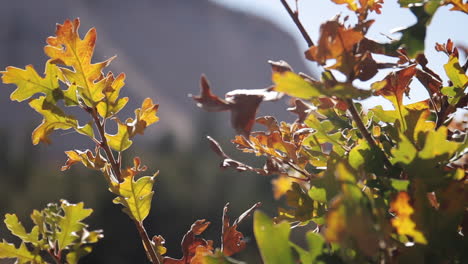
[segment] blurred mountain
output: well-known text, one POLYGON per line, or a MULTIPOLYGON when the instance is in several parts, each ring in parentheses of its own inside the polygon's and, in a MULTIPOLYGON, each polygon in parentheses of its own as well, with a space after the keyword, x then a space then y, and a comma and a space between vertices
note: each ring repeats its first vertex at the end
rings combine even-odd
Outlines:
MULTIPOLYGON (((114 55, 118 55, 109 68, 115 73, 126 72, 127 78, 123 94, 132 98, 121 117, 132 116, 132 109, 136 108, 145 97, 150 97, 160 104, 160 112, 161 120, 157 127, 147 130, 150 135, 162 134, 166 130, 177 134, 179 141, 186 143, 191 141, 192 127, 202 113, 187 96, 190 93, 197 94, 199 89, 198 84, 201 73, 205 73, 212 84, 215 92, 220 95, 234 89, 254 89, 268 87, 271 83, 271 73, 267 60, 285 59, 298 70, 305 70, 301 54, 297 49, 292 37, 264 19, 230 10, 206 0, 149 0, 127 1, 105 0, 46 0, 40 1, 26 0, 6 1, 0 12, 0 61, 2 68, 9 65, 21 67, 31 63, 40 73, 47 58, 42 51, 46 37, 54 34, 55 23, 61 23, 68 18, 80 17, 82 23, 80 30, 82 37, 91 26, 97 28, 98 36, 95 61, 101 61, 114 55)), ((24 106, 9 101, 8 96, 14 86, 4 86, 0 99, 0 108, 2 112, 14 113, 14 115, 0 115, 2 127, 10 127, 27 134, 33 125, 40 122, 40 117, 24 106)), ((285 113, 284 109, 276 109, 267 105, 262 108, 264 112, 285 113)), ((226 118, 227 114, 208 114, 212 118, 226 118)), ((228 127, 228 120, 221 120, 220 125, 228 127)), ((66 141, 60 137, 55 136, 55 142, 66 141)))

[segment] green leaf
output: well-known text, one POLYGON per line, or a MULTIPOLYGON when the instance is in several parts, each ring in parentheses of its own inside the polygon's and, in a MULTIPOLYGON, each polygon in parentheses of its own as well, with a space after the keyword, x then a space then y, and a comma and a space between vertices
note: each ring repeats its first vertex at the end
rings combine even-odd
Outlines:
POLYGON ((15 214, 7 214, 6 213, 4 222, 12 234, 18 237, 24 241, 22 242, 27 242, 31 243, 36 244, 39 242, 39 229, 37 226, 33 227, 31 233, 27 233, 24 227, 15 214))
POLYGON ((380 105, 379 105, 375 107, 371 109, 370 109, 379 120, 376 122, 381 121, 382 121, 386 123, 395 123, 395 122, 399 117, 398 113, 394 110, 383 110, 382 106, 380 105))
POLYGON ((332 123, 328 120, 321 121, 313 115, 309 115, 305 122, 309 127, 317 131, 308 136, 303 142, 314 142, 315 137, 320 145, 327 142, 333 144, 333 149, 336 153, 340 154, 344 154, 345 150, 343 149, 342 140, 342 134, 334 130, 336 130, 332 123))
POLYGON ((155 175, 153 176, 146 176, 142 177, 135 181, 134 176, 129 176, 125 178, 123 182, 119 183, 115 183, 110 189, 114 194, 119 195, 112 201, 116 204, 120 204, 124 206, 123 211, 127 214, 133 219, 137 221, 142 222, 148 215, 150 211, 151 207, 151 203, 154 192, 153 191, 153 187, 155 180, 155 175))
POLYGON ((85 135, 91 138, 94 138, 94 131, 92 126, 92 122, 90 122, 85 125, 86 126, 79 126, 76 128, 75 129, 77 132, 83 135, 85 135))
POLYGON ((433 159, 437 157, 441 159, 447 160, 457 151, 460 144, 456 142, 448 141, 447 138, 447 134, 448 128, 442 125, 437 131, 433 130, 429 132, 425 141, 424 147, 418 154, 419 157, 423 159, 433 159))
POLYGON ((33 131, 32 136, 32 141, 35 146, 40 142, 42 142, 50 144, 51 142, 48 137, 53 131, 58 129, 65 130, 78 127, 78 123, 76 119, 72 116, 67 115, 57 106, 45 100, 46 96, 42 96, 38 98, 30 101, 30 106, 44 117, 42 123, 33 131))
POLYGON ((274 224, 272 220, 265 214, 257 210, 254 214, 254 234, 264 263, 273 264, 293 264, 294 262, 291 248, 289 244, 290 225, 286 222, 282 222, 278 224, 274 224))
POLYGON ((80 258, 92 252, 92 247, 88 245, 89 246, 76 247, 78 248, 74 249, 66 255, 66 259, 68 264, 77 264, 80 258))
POLYGON ((57 240, 59 249, 61 250, 65 249, 76 242, 79 237, 77 234, 77 232, 81 231, 87 226, 81 221, 90 215, 94 211, 91 209, 84 209, 84 204, 83 202, 76 204, 71 204, 66 201, 62 201, 61 207, 64 211, 64 215, 60 217, 57 227, 61 230, 57 234, 57 240))
POLYGON ((273 74, 273 81, 275 84, 275 91, 286 93, 290 96, 299 98, 304 99, 308 99, 322 95, 319 89, 318 89, 298 75, 292 72, 288 72, 280 73, 277 72, 273 74))
POLYGON ((107 140, 109 145, 113 150, 118 151, 120 152, 125 150, 131 146, 133 142, 128 138, 130 138, 130 134, 128 130, 129 130, 126 124, 122 123, 120 120, 116 119, 116 120, 118 127, 118 131, 117 133, 113 135, 106 133, 105 136, 107 140))
POLYGON ((0 245, 0 259, 5 258, 16 258, 18 264, 35 263, 33 264, 45 263, 39 255, 31 253, 27 248, 24 243, 21 243, 20 247, 16 248, 13 244, 7 243, 4 239, 0 245))
POLYGON ((63 98, 63 94, 59 87, 59 78, 61 78, 61 73, 58 67, 50 62, 50 60, 46 62, 45 71, 45 77, 40 77, 32 65, 26 66, 24 70, 16 67, 7 67, 6 71, 2 72, 3 76, 2 77, 3 83, 8 84, 15 84, 18 88, 11 94, 10 99, 20 102, 25 100, 38 93, 46 95, 47 101, 55 102, 63 98))
POLYGON ((403 34, 399 41, 396 42, 388 45, 392 47, 392 49, 396 49, 401 46, 405 47, 408 55, 412 58, 416 57, 417 54, 424 52, 425 45, 425 40, 427 29, 431 21, 432 17, 436 11, 439 6, 435 1, 400 1, 401 6, 405 6, 409 7, 410 11, 416 16, 417 22, 413 25, 404 29, 397 31, 403 34), (414 3, 424 3, 423 5, 411 5, 414 3))
POLYGON ((319 188, 315 186, 312 186, 308 192, 309 197, 313 199, 311 200, 317 201, 323 203, 327 203, 327 196, 326 189, 324 188, 319 188))
POLYGON ((408 180, 390 179, 391 185, 395 190, 400 191, 407 191, 410 182, 408 180))
POLYGON ((405 135, 401 134, 400 135, 400 139, 397 148, 392 149, 391 151, 393 158, 390 160, 392 164, 402 163, 403 164, 409 164, 413 161, 416 156, 417 152, 417 150, 414 146, 408 139, 405 135))
POLYGON ((203 259, 203 264, 245 264, 245 262, 239 261, 236 260, 230 257, 224 255, 220 250, 216 250, 216 252, 212 255, 205 256, 204 261, 203 259))
POLYGON ((309 250, 305 250, 302 248, 291 242, 291 246, 296 250, 299 256, 300 261, 304 264, 307 263, 313 264, 324 263, 324 262, 318 260, 317 257, 323 254, 323 248, 325 244, 325 241, 323 237, 319 234, 318 234, 311 231, 306 234, 306 238, 309 248, 309 250))
POLYGON ((449 103, 452 105, 456 105, 463 96, 465 96, 465 90, 468 85, 468 77, 465 72, 462 68, 459 63, 459 59, 455 56, 451 55, 449 59, 448 63, 444 65, 444 68, 448 77, 453 84, 454 85, 450 87, 446 87, 442 88, 441 92, 445 95, 449 97, 449 103))

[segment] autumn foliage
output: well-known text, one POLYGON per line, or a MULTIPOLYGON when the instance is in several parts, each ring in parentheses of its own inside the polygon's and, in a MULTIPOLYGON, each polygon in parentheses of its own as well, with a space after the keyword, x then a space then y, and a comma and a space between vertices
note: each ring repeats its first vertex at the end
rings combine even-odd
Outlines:
MULTIPOLYGON (((122 156, 131 145, 133 138, 158 121, 158 105, 148 98, 135 111, 135 116, 123 119, 117 115, 130 99, 120 97, 126 74, 103 73, 114 57, 102 62, 92 63, 97 33, 93 27, 82 39, 78 33, 80 20, 68 20, 58 25, 54 36, 48 38, 43 52, 50 58, 45 64, 45 75, 40 75, 30 64, 23 69, 9 66, 2 73, 2 82, 16 86, 10 97, 13 101, 26 102, 43 117, 43 121, 32 133, 32 144, 51 143, 49 135, 56 130, 73 130, 89 138, 95 145, 94 149, 65 151, 67 158, 62 171, 79 163, 102 174, 106 180, 108 190, 115 195, 114 201, 133 221, 151 263, 179 264, 192 263, 240 263, 231 257, 247 246, 244 236, 237 228, 248 216, 253 215, 255 239, 264 263, 466 263, 468 259, 466 235, 468 231, 467 149, 467 111, 468 61, 463 62, 459 49, 450 39, 434 43, 435 49, 447 56, 444 76, 431 70, 424 54, 426 30, 435 11, 442 5, 450 5, 453 11, 468 13, 468 4, 458 1, 399 1, 401 7, 410 9, 418 20, 415 24, 401 31, 403 37, 388 43, 379 43, 366 36, 374 21, 368 18, 370 13, 380 14, 383 0, 331 0, 337 4, 345 5, 357 22, 351 24, 345 16, 338 16, 320 25, 320 35, 315 44, 286 0, 280 0, 309 45, 304 57, 322 68, 320 79, 296 71, 285 61, 270 61, 273 86, 263 89, 230 91, 224 98, 217 96, 205 75, 201 77, 200 94, 192 97, 199 107, 209 112, 230 111, 232 125, 237 134, 232 142, 240 151, 264 158, 264 166, 257 167, 232 159, 215 139, 208 137, 210 147, 221 159, 220 167, 252 172, 270 177, 274 196, 281 204, 273 218, 258 210, 260 203, 256 203, 232 222, 228 215, 228 204, 224 207, 222 219, 221 244, 217 245, 202 236, 211 223, 204 219, 195 221, 181 241, 182 258, 178 259, 167 256, 163 236, 149 236, 143 222, 149 215, 157 173, 148 175, 139 157, 133 157, 133 164, 124 166, 122 156), (277 101, 286 96, 291 98, 288 110, 298 116, 294 123, 281 122, 271 116, 256 117, 257 111, 263 101, 277 101), (427 91, 427 100, 405 104, 403 99, 418 81, 427 91), (378 105, 365 110, 358 101, 376 96, 391 102, 394 109, 387 110, 378 105), (88 120, 79 120, 66 112, 71 108, 77 108, 88 114, 88 120), (289 235, 296 229, 303 230, 304 244, 296 241, 289 235), (106 125, 114 121, 118 131, 111 133, 106 125), (386 73, 385 78, 375 79, 378 72, 386 73), (256 123, 265 129, 253 132, 256 123), (365 82, 366 87, 356 85, 356 80, 365 82), (377 56, 388 60, 383 62, 376 60, 377 56)), ((82 221, 92 213, 92 209, 85 209, 83 203, 73 204, 63 200, 58 204, 50 204, 42 211, 34 210, 31 217, 34 227, 28 232, 14 213, 5 215, 5 224, 12 234, 21 239, 19 246, 3 241, 0 245, 0 258, 16 258, 19 263, 77 263, 79 258, 91 252, 93 244, 103 237, 101 230, 90 231, 82 221)))

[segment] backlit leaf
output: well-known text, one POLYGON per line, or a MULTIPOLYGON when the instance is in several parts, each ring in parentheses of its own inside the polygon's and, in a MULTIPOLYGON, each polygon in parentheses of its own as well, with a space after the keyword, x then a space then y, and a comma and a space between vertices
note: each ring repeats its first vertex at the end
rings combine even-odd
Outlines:
POLYGON ((452 4, 453 6, 450 10, 462 11, 463 12, 468 14, 468 3, 465 1, 464 3, 463 0, 445 0, 444 3, 445 4, 452 4))
POLYGON ((330 59, 335 59, 336 61, 334 68, 342 67, 346 63, 345 58, 348 56, 352 56, 351 52, 353 47, 363 39, 364 37, 363 33, 351 28, 347 28, 336 20, 330 20, 320 26, 320 37, 317 45, 310 47, 306 53, 306 57, 323 65, 330 59))
POLYGON ((278 224, 274 224, 272 220, 265 214, 257 210, 254 214, 254 233, 264 263, 275 264, 293 264, 294 262, 291 248, 289 244, 290 225, 286 222, 282 222, 278 224))
POLYGON ((63 68, 62 71, 69 83, 77 85, 80 96, 90 107, 94 106, 104 97, 103 90, 104 86, 98 85, 97 81, 102 78, 102 69, 108 65, 113 58, 111 58, 103 62, 93 64, 91 62, 94 51, 96 38, 96 30, 93 28, 89 30, 83 39, 80 38, 78 31, 80 23, 79 18, 73 21, 67 20, 62 24, 57 24, 56 35, 47 39, 47 45, 44 49, 45 53, 52 59, 54 63, 59 63, 73 68, 73 70, 63 68))
POLYGON ((468 76, 462 68, 459 62, 459 59, 455 56, 450 56, 448 63, 444 65, 444 68, 446 73, 453 85, 449 87, 445 87, 441 90, 443 94, 449 97, 449 103, 452 105, 456 105, 462 97, 466 95, 465 90, 468 86, 468 76))
POLYGON ((231 111, 231 125, 239 135, 248 136, 255 122, 255 117, 259 106, 262 101, 274 101, 281 98, 283 94, 268 89, 236 90, 230 92, 225 95, 225 99, 222 99, 212 93, 209 83, 205 76, 201 76, 200 86, 201 90, 200 95, 196 96, 190 95, 197 103, 197 106, 207 111, 214 112, 227 111, 231 111))
POLYGON ((92 209, 85 209, 83 202, 76 204, 71 204, 65 201, 62 201, 61 207, 63 210, 64 214, 57 223, 60 230, 57 234, 57 241, 59 249, 62 250, 68 247, 74 243, 80 237, 76 234, 87 226, 83 223, 81 221, 89 216, 93 211, 92 209))
POLYGON ((286 72, 282 73, 274 73, 272 78, 275 85, 275 91, 282 92, 287 94, 293 97, 305 99, 308 99, 322 95, 320 91, 310 83, 306 81, 298 75, 292 72, 286 72))
POLYGON ((222 253, 226 256, 231 256, 243 250, 246 246, 246 242, 242 233, 237 230, 238 225, 249 215, 257 208, 261 205, 259 202, 243 213, 240 217, 235 220, 231 226, 229 218, 227 215, 229 203, 225 205, 223 212, 223 219, 222 238, 222 253))
POLYGON ((118 126, 118 130, 116 134, 113 135, 106 133, 105 136, 107 140, 109 145, 113 150, 121 152, 127 149, 132 145, 132 141, 130 139, 130 133, 129 128, 128 126, 117 119, 115 119, 118 126))
POLYGON ((298 252, 301 263, 309 263, 313 264, 324 263, 320 261, 319 260, 319 256, 324 253, 323 252, 323 248, 325 245, 325 241, 323 237, 321 235, 311 231, 309 231, 306 235, 306 239, 309 249, 305 250, 298 246, 292 243, 291 243, 294 249, 298 252))
POLYGON ((417 152, 417 150, 408 138, 402 134, 400 134, 400 139, 397 148, 392 149, 392 153, 393 159, 392 157, 391 161, 393 164, 400 163, 405 164, 409 164, 413 161, 416 156, 417 152))
POLYGON ((188 232, 184 236, 182 240, 181 244, 183 255, 181 259, 176 259, 168 257, 164 257, 163 264, 188 264, 193 263, 202 264, 203 259, 207 254, 212 254, 213 248, 213 241, 204 239, 197 236, 204 232, 211 223, 203 219, 202 220, 198 220, 193 224, 188 232), (194 257, 196 259, 193 261, 194 257))
POLYGON ((413 207, 409 204, 410 198, 407 192, 399 192, 396 198, 392 201, 390 205, 390 209, 394 212, 396 216, 390 221, 400 235, 408 235, 413 237, 414 241, 421 244, 426 244, 427 241, 423 233, 422 233, 416 229, 416 225, 412 219, 411 220, 411 215, 413 215, 414 211, 413 207))
POLYGON ((130 176, 125 177, 123 182, 119 183, 113 183, 113 186, 110 187, 111 192, 119 196, 113 200, 114 203, 123 205, 124 207, 123 211, 127 214, 133 219, 137 221, 142 222, 148 216, 151 206, 152 198, 154 193, 153 191, 153 187, 155 180, 156 175, 152 176, 145 176, 140 178, 136 180, 134 176, 130 174, 130 176))
POLYGON ((128 101, 128 97, 119 98, 120 91, 125 84, 124 79, 125 81, 125 74, 119 74, 115 79, 113 74, 109 72, 109 74, 104 79, 99 82, 104 86, 103 90, 104 94, 104 98, 98 103, 96 107, 98 112, 101 117, 106 118, 110 117, 116 114, 126 105, 128 101))
POLYGON ((135 109, 135 119, 130 119, 126 120, 127 126, 132 128, 131 137, 132 137, 136 134, 144 134, 144 131, 147 127, 156 122, 159 121, 159 117, 157 115, 158 105, 153 103, 153 102, 150 98, 146 98, 143 102, 141 108, 135 109))
POLYGON ((44 96, 39 97, 39 98, 31 100, 29 103, 30 106, 44 117, 42 123, 33 131, 32 136, 32 141, 35 146, 40 142, 49 143, 52 143, 48 137, 53 131, 58 129, 65 130, 78 127, 77 121, 74 117, 67 115, 59 108, 55 105, 50 103, 45 100, 47 98, 44 96))
POLYGON ((24 70, 19 68, 8 66, 3 73, 2 80, 4 84, 15 84, 18 88, 11 94, 10 99, 20 102, 25 100, 38 93, 46 96, 46 100, 50 102, 55 102, 64 97, 63 93, 59 86, 59 78, 62 78, 61 73, 58 67, 50 62, 50 60, 46 62, 45 71, 45 77, 40 77, 32 65, 26 66, 24 70))
POLYGON ((38 254, 34 254, 29 251, 24 243, 21 243, 20 247, 16 248, 14 244, 7 243, 6 241, 2 241, 0 244, 0 259, 3 258, 14 258, 16 259, 18 264, 35 263, 33 264, 47 263, 42 260, 42 259, 38 254))
POLYGON ((82 163, 86 167, 98 170, 102 169, 107 161, 105 158, 100 155, 99 151, 96 151, 96 154, 94 154, 89 150, 84 151, 76 150, 69 150, 71 151, 66 151, 65 153, 68 157, 68 158, 65 165, 61 167, 61 171, 67 170, 74 164, 78 162, 82 163))
POLYGON ((456 142, 450 141, 447 140, 447 133, 448 129, 444 126, 442 126, 436 131, 433 130, 429 132, 425 141, 424 148, 417 155, 423 159, 432 159, 436 157, 441 157, 441 159, 444 155, 446 160, 447 159, 456 152, 460 144, 456 142))
MULTIPOLYGON (((403 96, 408 90, 408 87, 413 77, 416 73, 416 65, 411 65, 399 71, 390 73, 383 81, 377 82, 372 85, 372 89, 374 89, 376 95, 381 95, 390 101, 391 101, 394 106, 396 111, 399 113, 400 119, 404 123, 403 115, 404 117, 403 96)), ((407 124, 403 123, 403 130, 406 130, 406 125, 407 124)))
POLYGON ((294 182, 293 178, 287 176, 282 174, 277 177, 277 178, 272 180, 271 182, 273 187, 273 194, 275 199, 277 200, 287 193, 287 191, 291 189, 292 182, 294 182))
POLYGON ((33 228, 31 232, 29 233, 26 232, 25 228, 22 224, 18 219, 18 217, 14 214, 7 214, 6 213, 4 222, 12 234, 18 237, 24 242, 34 243, 38 243, 39 241, 39 230, 37 226, 33 228))

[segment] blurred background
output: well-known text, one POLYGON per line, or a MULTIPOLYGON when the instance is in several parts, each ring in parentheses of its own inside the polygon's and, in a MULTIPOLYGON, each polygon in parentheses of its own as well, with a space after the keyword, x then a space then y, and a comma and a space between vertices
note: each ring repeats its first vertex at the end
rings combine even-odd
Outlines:
MULTIPOLYGON (((129 105, 118 115, 123 119, 131 116, 144 98, 150 97, 160 105, 158 114, 162 120, 145 131, 145 135, 136 138, 131 149, 124 154, 127 160, 139 155, 149 168, 149 174, 159 169, 151 215, 145 222, 150 235, 161 235, 165 238, 169 256, 181 258, 180 241, 195 219, 207 219, 213 223, 204 236, 219 246, 222 210, 226 201, 231 203, 231 220, 258 201, 263 202, 262 210, 275 215, 274 202, 269 177, 223 170, 219 168, 219 159, 209 148, 206 135, 214 137, 232 157, 255 164, 252 156, 244 155, 234 150, 229 141, 235 135, 229 127, 228 113, 208 113, 200 111, 187 95, 199 93, 199 77, 204 72, 211 82, 214 92, 221 96, 233 89, 255 89, 268 87, 271 83, 271 72, 267 60, 285 60, 297 71, 315 74, 315 65, 304 61, 303 54, 306 46, 278 0, 143 0, 133 1, 101 0, 17 0, 4 2, 0 11, 0 68, 11 65, 22 68, 31 63, 40 73, 47 58, 43 53, 46 38, 54 34, 55 24, 77 17, 81 19, 80 35, 84 35, 89 28, 97 27, 98 37, 94 61, 102 61, 114 55, 118 56, 108 68, 116 74, 126 72, 126 85, 120 95, 130 97, 129 105)), ((66 161, 64 150, 94 148, 93 144, 75 133, 55 132, 52 137, 53 145, 32 146, 30 136, 32 131, 41 121, 41 117, 26 105, 9 101, 9 95, 15 87, 1 84, 0 100, 0 215, 15 212, 26 226, 30 224, 29 215, 33 208, 42 209, 48 203, 66 199, 72 202, 84 201, 86 206, 95 210, 87 222, 91 229, 104 229, 105 238, 94 247, 93 253, 83 259, 81 263, 148 263, 136 230, 130 219, 120 211, 121 207, 112 203, 113 195, 106 190, 105 180, 99 173, 85 169, 78 165, 65 172, 60 172, 60 167, 66 161)), ((346 9, 322 1, 301 0, 299 4, 303 21, 315 41, 318 36, 319 23, 346 9)), ((445 23, 466 21, 465 17, 453 12, 447 15, 448 8, 440 8, 430 28, 431 41, 445 42, 448 37, 460 42, 462 27, 444 28, 445 23)), ((377 25, 373 35, 381 41, 394 26, 408 26, 416 21, 410 12, 397 9, 396 0, 384 5, 383 13, 385 20, 377 25)), ((259 115, 272 113, 281 120, 294 120, 294 116, 286 111, 287 102, 262 104, 259 115)), ((251 263, 261 263, 252 240, 246 251, 239 258, 251 263)), ((252 238, 251 220, 247 220, 240 228, 248 238, 252 238)), ((0 225, 0 237, 13 242, 4 225, 0 225)), ((434 65, 445 57, 434 54, 434 65)), ((423 98, 426 94, 416 91, 413 98, 423 98)), ((433 44, 426 49, 433 54, 433 44)))

